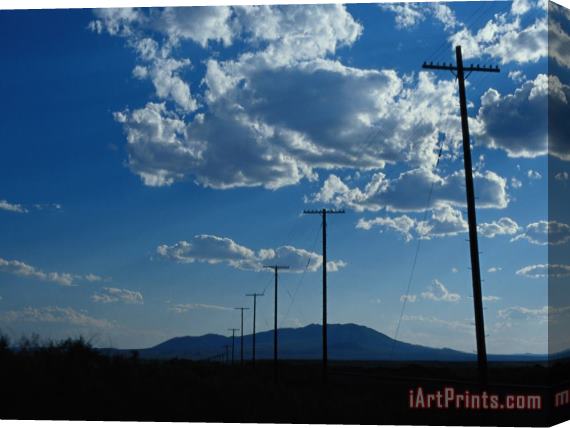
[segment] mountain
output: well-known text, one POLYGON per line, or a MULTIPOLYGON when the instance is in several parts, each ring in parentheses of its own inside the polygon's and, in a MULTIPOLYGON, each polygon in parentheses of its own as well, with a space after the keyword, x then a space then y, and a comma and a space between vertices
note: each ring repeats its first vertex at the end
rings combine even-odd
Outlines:
MULTIPOLYGON (((354 324, 330 324, 328 328, 329 360, 360 360, 364 361, 383 360, 416 361, 475 361, 475 354, 466 353, 447 348, 432 348, 398 341, 368 327, 354 324)), ((153 347, 138 350, 140 358, 174 358, 204 359, 225 353, 224 345, 229 345, 231 350, 232 337, 213 334, 200 336, 189 336, 173 338, 153 347)), ((312 324, 301 328, 287 328, 279 329, 279 359, 321 359, 322 325, 312 324)), ((261 359, 273 359, 273 330, 256 333, 256 358, 261 359)), ((545 356, 529 355, 490 355, 488 359, 498 361, 539 361, 545 356)), ((251 359, 252 343, 252 335, 245 335, 244 340, 244 358, 251 359)), ((122 354, 132 351, 109 349, 101 349, 103 353, 122 354)), ((240 337, 235 337, 235 356, 239 359, 240 345, 240 337)))

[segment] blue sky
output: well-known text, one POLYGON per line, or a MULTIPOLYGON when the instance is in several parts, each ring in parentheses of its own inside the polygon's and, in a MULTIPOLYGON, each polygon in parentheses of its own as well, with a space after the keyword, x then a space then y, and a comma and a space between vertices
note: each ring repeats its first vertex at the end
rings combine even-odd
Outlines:
MULTIPOLYGON (((303 208, 344 207, 348 213, 329 218, 329 322, 363 324, 394 336, 404 298, 409 293, 397 339, 470 351, 475 348, 456 83, 451 75, 420 72, 423 60, 452 62, 454 44, 462 44, 466 63, 500 64, 500 75, 470 75, 468 88, 476 184, 488 349, 493 353, 546 352, 547 339, 547 226, 558 249, 568 244, 570 227, 564 223, 548 224, 547 185, 566 186, 564 153, 554 151, 551 157, 561 162, 556 177, 549 175, 546 152, 547 67, 546 20, 543 3, 519 0, 511 2, 389 5, 335 5, 0 12, 0 43, 5 65, 0 72, 3 157, 0 164, 0 329, 15 337, 36 332, 50 339, 83 334, 100 346, 145 347, 178 335, 224 334, 240 320, 235 306, 252 305, 245 293, 267 291, 259 301, 259 330, 271 329, 272 274, 260 267, 275 262, 292 264, 292 272, 282 274, 279 315, 281 326, 301 326, 321 320, 320 222, 317 216, 300 216, 303 208), (422 245, 411 288, 406 290, 418 239, 422 245), (433 182, 434 193, 426 212, 427 192, 433 182), (435 169, 440 144, 443 156, 435 169)), ((552 58, 562 70, 570 68, 562 55, 552 58)), ((568 93, 570 81, 557 81, 562 94, 568 93)), ((555 274, 565 277, 570 269, 561 264, 555 274)), ((570 28, 560 26, 562 40, 570 28)))

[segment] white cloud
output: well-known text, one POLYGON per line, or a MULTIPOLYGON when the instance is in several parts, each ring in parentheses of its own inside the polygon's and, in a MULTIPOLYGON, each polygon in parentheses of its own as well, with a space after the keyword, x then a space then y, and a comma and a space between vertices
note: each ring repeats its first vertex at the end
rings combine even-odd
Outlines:
MULTIPOLYGON (((166 245, 161 245, 156 249, 159 256, 183 263, 192 263, 199 262, 213 264, 225 264, 240 270, 262 270, 264 265, 282 265, 291 266, 289 271, 297 273, 305 271, 314 272, 322 267, 322 255, 288 245, 272 249, 261 249, 257 252, 239 244, 229 238, 218 237, 213 235, 196 235, 190 242, 182 241, 170 246, 166 245)), ((328 261, 327 267, 332 273, 348 265, 342 260, 328 261)))
POLYGON ((542 177, 542 175, 537 171, 532 170, 528 170, 527 175, 529 179, 534 180, 540 180, 542 177))
POLYGON ((517 189, 522 188, 523 184, 521 181, 514 177, 512 177, 511 180, 511 187, 514 187, 512 188, 517 189))
POLYGON ((486 55, 497 60, 502 64, 513 62, 520 64, 529 63, 535 63, 548 54, 548 25, 546 17, 539 17, 523 27, 522 20, 518 15, 523 11, 527 12, 520 1, 514 4, 513 17, 506 13, 496 14, 483 26, 475 32, 464 26, 450 38, 452 46, 462 45, 464 59, 480 58, 486 55))
POLYGON ((501 271, 504 269, 501 267, 491 267, 486 271, 489 273, 496 273, 501 271))
MULTIPOLYGON (((359 188, 350 188, 335 175, 330 175, 323 185, 322 189, 307 199, 311 202, 318 202, 329 203, 339 206, 346 206, 357 211, 377 211, 384 208, 390 211, 422 211, 426 209, 425 200, 417 195, 427 195, 433 187, 431 203, 428 209, 435 208, 445 205, 456 207, 465 207, 464 173, 461 169, 447 176, 440 176, 426 168, 419 168, 402 173, 396 179, 389 179, 382 173, 375 173, 370 181, 363 190, 359 188)), ((508 205, 509 199, 506 190, 506 180, 492 171, 474 173, 474 179, 478 197, 478 208, 504 208, 508 205)))
POLYGON ((176 304, 170 307, 170 311, 180 314, 199 309, 210 310, 216 310, 227 311, 232 310, 232 308, 216 305, 205 304, 197 303, 190 303, 186 304, 176 304))
POLYGON ((426 292, 422 292, 421 295, 422 298, 428 300, 448 302, 456 302, 460 300, 461 296, 456 293, 452 293, 447 289, 443 283, 436 279, 434 279, 432 283, 426 292))
POLYGON ((516 271, 517 275, 535 279, 551 277, 549 278, 561 278, 565 277, 570 276, 570 265, 560 264, 538 264, 526 266, 516 271))
POLYGON ((485 237, 489 238, 493 238, 500 235, 512 235, 516 234, 519 230, 519 226, 515 221, 508 217, 504 217, 490 223, 480 223, 478 226, 478 230, 479 234, 485 237))
POLYGON ((62 272, 45 272, 35 267, 18 260, 7 260, 0 257, 0 271, 6 272, 12 274, 23 277, 27 277, 37 279, 42 281, 51 282, 64 286, 74 286, 77 280, 85 280, 89 282, 93 282, 97 276, 92 274, 84 275, 78 275, 62 272))
POLYGON ((27 209, 22 206, 23 205, 11 203, 5 200, 0 200, 0 210, 2 210, 19 213, 27 213, 28 211, 27 209))
POLYGON ((509 320, 519 321, 524 320, 537 320, 540 322, 546 322, 548 318, 549 306, 544 306, 540 308, 529 308, 518 306, 510 307, 498 310, 498 317, 502 319, 509 320))
POLYGON ((41 323, 56 323, 69 324, 75 326, 104 329, 109 329, 115 327, 114 323, 105 319, 101 319, 93 318, 83 311, 78 311, 69 307, 48 306, 41 308, 27 307, 21 310, 11 310, 0 314, 0 320, 10 323, 14 322, 41 323))
POLYGON ((504 150, 511 157, 533 158, 545 155, 549 151, 552 155, 564 160, 570 159, 565 146, 567 138, 565 128, 560 126, 547 129, 548 119, 554 123, 564 123, 568 108, 568 98, 570 94, 570 87, 561 83, 558 77, 540 74, 533 80, 529 80, 525 82, 511 94, 502 95, 495 89, 489 89, 481 98, 481 105, 474 123, 473 132, 479 139, 492 148, 504 150))
POLYGON ((497 296, 489 295, 487 296, 482 296, 483 303, 484 302, 495 302, 501 300, 501 298, 497 296))
POLYGON ((400 301, 403 302, 408 302, 413 303, 417 301, 417 295, 413 295, 407 294, 409 295, 401 295, 400 297, 400 301))
POLYGON ((570 239, 570 226, 567 224, 554 221, 547 221, 541 220, 527 225, 525 231, 512 239, 514 241, 524 239, 533 244, 538 245, 559 245, 567 243, 570 239))
POLYGON ((458 24, 456 17, 452 10, 447 5, 440 3, 421 3, 417 4, 411 3, 403 3, 399 4, 383 4, 379 6, 384 10, 395 13, 395 19, 396 27, 400 29, 410 29, 415 27, 429 16, 433 18, 444 26, 445 30, 450 30, 456 27, 458 24))
POLYGON ((521 83, 527 80, 526 75, 520 70, 513 70, 508 73, 508 77, 514 81, 516 83, 521 83))
POLYGON ((549 44, 548 48, 549 56, 560 66, 570 69, 570 36, 562 27, 561 22, 567 22, 568 16, 564 14, 565 11, 563 7, 551 2, 549 5, 549 9, 550 15, 548 32, 549 40, 549 44))
POLYGON ((564 171, 562 172, 556 173, 554 178, 558 181, 562 181, 563 182, 568 181, 569 177, 569 176, 568 172, 564 171))
POLYGON ((448 205, 442 205, 433 208, 431 218, 427 220, 418 220, 405 215, 393 217, 379 217, 372 219, 359 219, 356 227, 359 229, 369 230, 373 227, 379 227, 382 229, 391 229, 402 235, 407 242, 415 238, 426 239, 454 236, 467 231, 467 223, 463 218, 462 213, 458 210, 453 208, 448 205))
POLYGON ((459 272, 458 268, 454 267, 451 269, 452 273, 457 273, 459 272))
MULTIPOLYGON (((155 95, 165 103, 148 102, 146 107, 126 110, 115 115, 123 125, 128 143, 129 167, 146 185, 163 186, 185 179, 192 179, 204 186, 224 189, 236 187, 261 186, 274 189, 317 178, 315 169, 353 168, 358 169, 381 168, 388 162, 405 162, 416 166, 435 163, 437 143, 443 138, 445 152, 455 150, 460 143, 455 86, 452 80, 438 80, 430 73, 399 77, 394 70, 369 70, 347 67, 332 59, 338 47, 352 45, 362 33, 362 27, 342 5, 265 6, 222 8, 169 8, 151 13, 141 9, 97 12, 98 18, 92 29, 125 37, 138 54, 141 62, 133 70, 135 77, 151 79, 155 87, 155 95), (206 61, 206 73, 202 82, 203 97, 193 98, 180 70, 189 65, 188 59, 173 58, 174 47, 185 40, 192 40, 204 47, 213 41, 228 44, 239 35, 244 43, 243 50, 235 59, 222 60, 211 58, 206 61), (156 37, 156 32, 168 36, 162 45, 149 37, 156 37), (197 108, 202 110, 191 118, 184 114, 197 108), (331 103, 330 99, 351 100, 343 103, 331 103), (275 81, 287 82, 287 85, 274 85, 275 81)), ((435 17, 448 25, 452 25, 453 17, 446 5, 435 5, 431 8, 435 17)))
POLYGON ((93 302, 100 303, 114 303, 119 302, 133 304, 143 304, 143 295, 139 292, 126 289, 123 289, 108 287, 102 289, 99 293, 94 293, 91 298, 93 302))

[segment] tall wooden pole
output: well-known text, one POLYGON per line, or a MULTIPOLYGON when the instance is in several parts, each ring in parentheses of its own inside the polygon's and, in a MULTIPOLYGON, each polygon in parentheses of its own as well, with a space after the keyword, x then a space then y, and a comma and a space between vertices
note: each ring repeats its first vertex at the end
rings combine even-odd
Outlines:
POLYGON ((322 290, 322 341, 322 374, 324 383, 328 382, 328 331, 327 308, 327 228, 327 214, 343 214, 345 210, 328 210, 323 208, 322 210, 305 210, 303 214, 317 214, 321 215, 322 221, 322 290))
POLYGON ((456 54, 456 65, 448 64, 423 64, 424 69, 452 71, 457 78, 459 86, 460 109, 462 130, 465 177, 470 250, 472 281, 476 334, 478 368, 481 381, 485 383, 487 379, 487 357, 485 337, 484 317, 482 299, 482 293, 476 215, 475 196, 473 178, 469 128, 468 121, 467 100, 465 86, 465 79, 473 72, 492 72, 496 73, 500 71, 499 67, 464 66, 461 46, 457 46, 455 50, 456 54))

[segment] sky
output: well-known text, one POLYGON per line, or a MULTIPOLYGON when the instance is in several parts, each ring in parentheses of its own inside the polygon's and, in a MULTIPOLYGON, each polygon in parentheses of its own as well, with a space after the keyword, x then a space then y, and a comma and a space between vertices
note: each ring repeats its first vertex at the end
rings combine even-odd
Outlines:
MULTIPOLYGON (((258 301, 258 330, 272 329, 273 274, 262 266, 281 263, 292 267, 280 275, 279 326, 296 327, 321 322, 321 224, 318 216, 301 215, 304 209, 344 208, 347 213, 328 217, 329 323, 360 323, 407 342, 474 352, 475 342, 457 83, 452 73, 421 71, 423 61, 454 63, 454 46, 461 44, 465 63, 500 65, 501 73, 472 73, 467 88, 472 141, 488 352, 495 353, 547 352, 548 277, 565 278, 570 272, 566 263, 548 267, 548 250, 568 246, 570 225, 548 219, 548 186, 568 186, 567 155, 547 138, 547 103, 554 97, 565 102, 570 82, 548 74, 546 3, 529 0, 511 2, 205 7, 182 8, 0 11, 0 45, 5 65, 0 71, 1 106, 0 215, 0 330, 13 338, 36 333, 47 340, 83 335, 97 346, 148 347, 177 335, 226 334, 240 324, 238 307, 253 305, 246 293, 266 292, 258 301), (557 160, 557 169, 549 174, 549 157, 557 160)), ((550 60, 563 71, 570 68, 565 55, 570 27, 560 10, 560 24, 554 30, 562 42, 551 49, 550 60)), ((246 312, 246 333, 251 332, 251 311, 246 312)))

